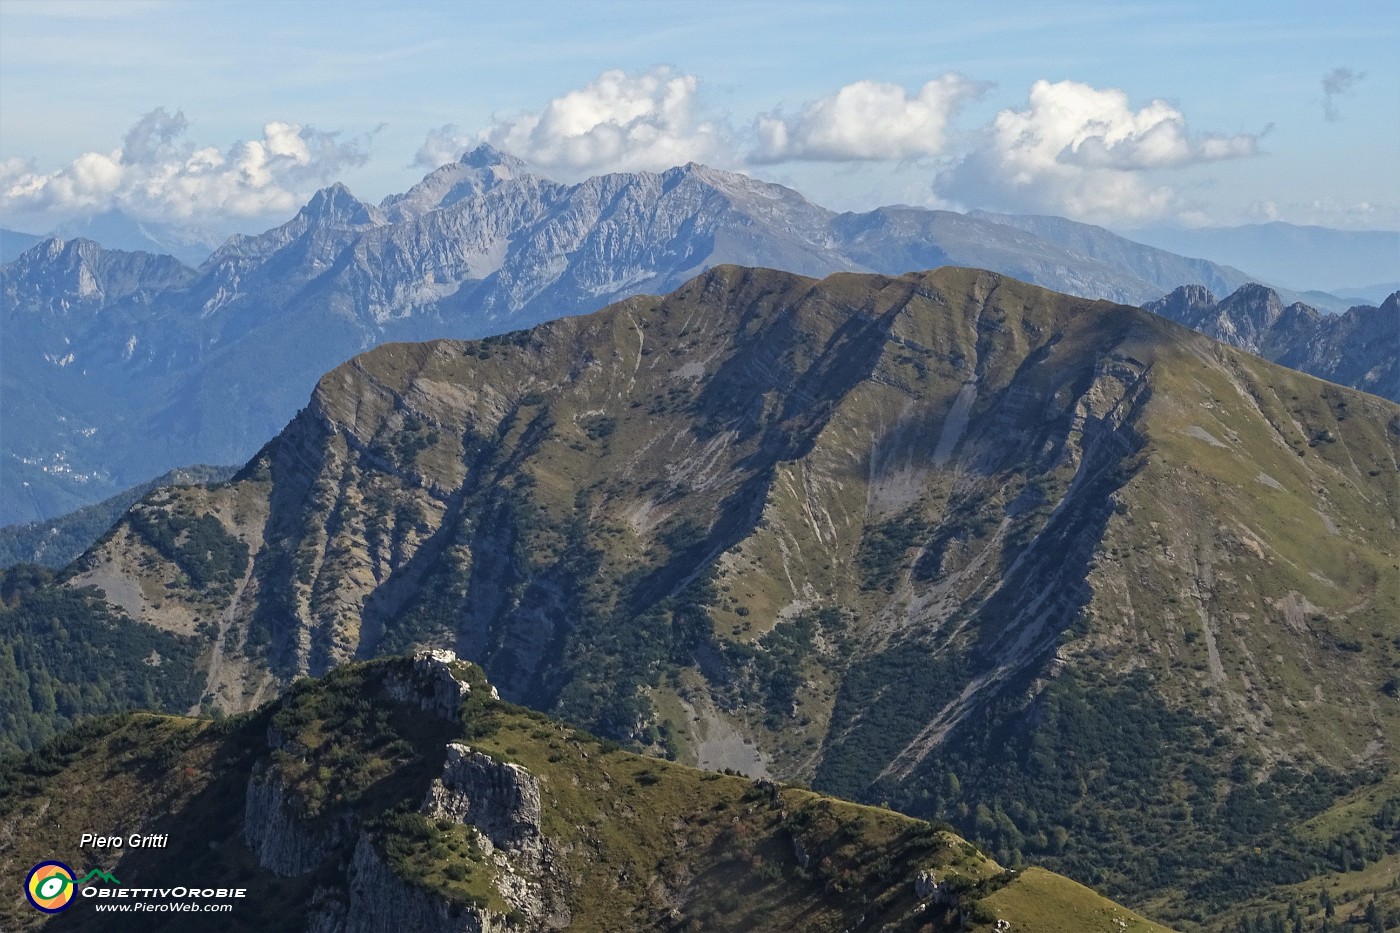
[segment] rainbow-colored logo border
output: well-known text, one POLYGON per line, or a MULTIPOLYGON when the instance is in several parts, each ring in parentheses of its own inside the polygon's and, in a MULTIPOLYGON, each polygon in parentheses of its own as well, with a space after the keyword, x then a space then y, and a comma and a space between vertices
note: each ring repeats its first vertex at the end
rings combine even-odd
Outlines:
POLYGON ((70 906, 76 892, 75 875, 71 868, 62 862, 50 860, 38 863, 28 873, 25 883, 25 893, 29 902, 35 909, 48 914, 58 913, 70 906), (57 893, 47 897, 43 896, 41 891, 55 887, 54 883, 45 884, 56 878, 61 878, 62 882, 57 893))

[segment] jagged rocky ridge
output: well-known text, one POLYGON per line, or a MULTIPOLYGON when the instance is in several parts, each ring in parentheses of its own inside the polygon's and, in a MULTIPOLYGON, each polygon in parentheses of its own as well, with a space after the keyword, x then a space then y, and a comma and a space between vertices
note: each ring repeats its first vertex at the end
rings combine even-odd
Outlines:
POLYGON ((478 337, 590 310, 637 292, 666 292, 708 267, 730 262, 820 276, 841 270, 898 273, 953 264, 981 267, 1073 294, 1141 304, 1179 285, 1244 281, 1243 274, 1139 246, 1076 241, 1073 249, 1002 222, 949 212, 894 206, 858 214, 838 214, 813 204, 791 189, 692 164, 657 173, 609 174, 566 186, 529 173, 519 161, 485 147, 436 170, 409 191, 377 206, 358 201, 342 184, 319 191, 292 220, 257 236, 234 236, 195 271, 168 257, 108 250, 82 239, 46 241, 0 270, 0 300, 5 338, 0 357, 7 420, 0 475, 0 524, 49 518, 192 462, 230 463, 245 460, 299 409, 320 375, 360 351, 386 341, 478 337))
POLYGON ((1361 795, 1377 820, 1395 776, 1393 701, 1397 406, 1275 366, 1140 310, 1060 296, 991 273, 951 269, 897 278, 837 274, 824 280, 726 266, 663 298, 633 298, 600 313, 480 342, 385 346, 327 374, 306 410, 231 483, 218 489, 158 491, 69 572, 69 586, 97 585, 133 620, 179 633, 209 632, 206 700, 230 711, 245 708, 300 674, 420 644, 449 646, 481 662, 506 696, 689 762, 811 780, 818 787, 954 820, 1005 857, 1053 864, 1190 925, 1273 894, 1278 877, 1315 878, 1341 865, 1338 845, 1391 858, 1380 835, 1296 836, 1307 819, 1361 795), (229 560, 218 597, 190 589, 191 553, 157 547, 161 527, 176 535, 196 522, 229 560), (1260 793, 1272 800, 1272 823, 1244 817, 1260 793))
MULTIPOLYGON (((441 650, 339 669, 322 682, 306 682, 258 713, 220 722, 138 714, 93 721, 29 758, 0 764, 0 829, 12 843, 0 852, 0 870, 16 874, 40 856, 86 865, 98 860, 127 887, 169 887, 176 880, 244 887, 231 914, 200 915, 198 929, 339 932, 495 933, 568 929, 622 931, 684 930, 835 931, 871 924, 887 930, 1057 930, 1086 922, 1146 933, 1163 929, 1063 878, 1042 871, 1008 872, 946 828, 769 782, 704 772, 637 756, 495 698, 478 669, 441 650), (116 832, 152 828, 168 835, 168 847, 78 851, 73 834, 45 816, 59 800, 72 807, 104 803, 89 812, 90 828, 116 832)), ((81 900, 48 924, 18 896, 0 901, 0 922, 8 929, 130 929, 129 923, 81 900)), ((147 913, 142 930, 189 930, 189 915, 147 913)))
POLYGON ((1339 315, 1325 315, 1299 301, 1286 306, 1274 290, 1252 283, 1219 300, 1207 289, 1199 285, 1184 286, 1142 307, 1229 344, 1334 383, 1355 387, 1400 402, 1400 292, 1392 293, 1379 307, 1357 306, 1339 315))

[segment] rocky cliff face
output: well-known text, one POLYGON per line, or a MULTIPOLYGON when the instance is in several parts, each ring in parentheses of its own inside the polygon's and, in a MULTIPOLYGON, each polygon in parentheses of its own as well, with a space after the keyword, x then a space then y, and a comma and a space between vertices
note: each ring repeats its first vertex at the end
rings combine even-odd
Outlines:
POLYGON ((335 820, 316 826, 298 816, 285 788, 276 777, 265 773, 252 775, 248 780, 244 813, 244 839, 262 867, 284 877, 300 876, 315 870, 347 836, 354 824, 348 819, 335 820))
POLYGON ((1300 302, 1285 306, 1276 291, 1254 283, 1240 288, 1219 302, 1208 290, 1200 286, 1184 286, 1143 307, 1231 345, 1330 382, 1353 387, 1400 402, 1400 293, 1391 294, 1379 307, 1356 306, 1339 315, 1325 315, 1300 302))
MULTIPOLYGON (((299 771, 293 762, 313 754, 297 734, 287 735, 275 725, 268 728, 267 743, 274 756, 255 769, 248 779, 242 836, 262 867, 284 878, 308 875, 353 847, 347 885, 317 888, 310 914, 311 929, 347 933, 406 929, 460 933, 487 933, 507 929, 544 930, 567 925, 569 912, 559 901, 562 880, 541 824, 540 782, 522 766, 496 760, 461 743, 447 743, 439 776, 430 783, 418 811, 440 827, 452 823, 466 828, 492 866, 492 890, 505 909, 494 913, 485 906, 462 905, 428 894, 385 862, 383 831, 361 828, 362 816, 349 802, 337 803, 308 816, 309 800, 288 785, 299 771)), ((420 651, 409 664, 382 672, 381 691, 386 698, 460 727, 463 705, 473 691, 455 655, 447 650, 420 651)), ((482 683, 486 696, 494 698, 495 690, 482 683)))
POLYGON ((170 256, 106 249, 91 240, 79 239, 49 239, 26 251, 6 267, 0 279, 0 299, 8 313, 5 323, 7 339, 23 339, 30 334, 21 315, 65 316, 111 309, 116 313, 130 313, 149 306, 156 294, 188 285, 196 276, 195 272, 170 256))
MULTIPOLYGON (((471 695, 471 687, 467 682, 458 679, 452 670, 457 657, 452 651, 429 649, 416 652, 413 658, 412 675, 406 679, 391 675, 386 682, 386 690, 393 699, 416 705, 421 711, 455 722, 460 713, 462 705, 471 695)), ((497 695, 494 686, 489 691, 493 698, 497 695)))
POLYGON ((542 855, 543 845, 540 823, 540 790, 536 779, 519 765, 499 762, 460 743, 447 745, 443 774, 430 788, 422 806, 423 813, 434 819, 445 819, 474 827, 496 847, 532 860, 536 860, 542 855))
POLYGON ((486 853, 497 865, 496 890, 514 914, 541 928, 556 928, 569 926, 569 911, 559 903, 562 880, 556 864, 557 858, 543 832, 541 821, 541 791, 538 779, 520 765, 500 762, 459 742, 447 745, 442 776, 431 784, 420 810, 432 820, 448 821, 472 828, 486 853))
MULTIPOLYGON (((429 896, 390 869, 368 838, 362 836, 355 847, 348 878, 348 891, 345 899, 337 899, 328 891, 317 891, 309 917, 311 933, 398 933, 409 930, 431 933, 501 933, 522 929, 520 925, 469 906, 454 905, 442 899, 429 896)), ((525 925, 526 930, 540 929, 534 925, 525 925)))

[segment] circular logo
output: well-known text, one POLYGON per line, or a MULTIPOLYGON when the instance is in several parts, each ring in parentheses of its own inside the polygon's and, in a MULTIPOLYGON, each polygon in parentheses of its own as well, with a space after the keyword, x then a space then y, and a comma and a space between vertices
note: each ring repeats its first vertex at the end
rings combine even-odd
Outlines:
POLYGON ((55 861, 46 861, 33 866, 26 879, 25 890, 26 896, 33 907, 42 912, 49 913, 57 913, 68 907, 74 896, 74 875, 71 869, 63 863, 55 861))

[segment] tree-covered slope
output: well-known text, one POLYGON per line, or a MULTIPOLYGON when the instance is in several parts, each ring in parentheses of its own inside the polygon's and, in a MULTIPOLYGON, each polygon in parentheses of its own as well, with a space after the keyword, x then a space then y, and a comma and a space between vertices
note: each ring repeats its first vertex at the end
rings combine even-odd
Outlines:
POLYGON ((168 485, 218 482, 229 478, 236 472, 235 468, 198 465, 172 470, 153 480, 140 484, 102 501, 50 520, 0 528, 0 569, 27 562, 57 570, 72 562, 115 525, 128 508, 153 489, 168 485))
POLYGON ((91 587, 66 587, 53 584, 53 573, 37 566, 23 565, 0 571, 0 755, 33 749, 74 723, 93 716, 137 708, 185 710, 198 706, 205 677, 197 665, 204 646, 199 641, 131 620, 104 600, 101 591, 91 587))

